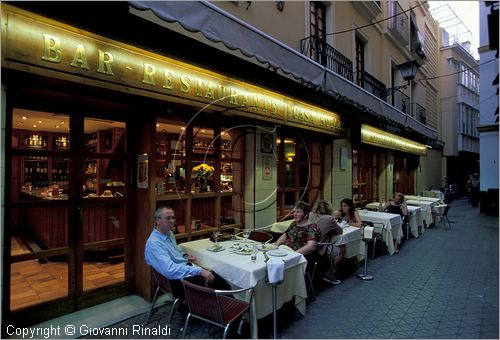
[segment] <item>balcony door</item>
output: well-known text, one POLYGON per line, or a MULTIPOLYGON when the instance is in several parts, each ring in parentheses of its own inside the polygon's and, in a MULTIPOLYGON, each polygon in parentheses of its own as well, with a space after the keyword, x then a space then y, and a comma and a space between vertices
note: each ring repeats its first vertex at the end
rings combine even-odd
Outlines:
POLYGON ((310 53, 310 57, 323 65, 326 65, 326 48, 325 44, 326 36, 326 8, 324 4, 320 2, 316 1, 310 1, 310 34, 312 39, 310 53))

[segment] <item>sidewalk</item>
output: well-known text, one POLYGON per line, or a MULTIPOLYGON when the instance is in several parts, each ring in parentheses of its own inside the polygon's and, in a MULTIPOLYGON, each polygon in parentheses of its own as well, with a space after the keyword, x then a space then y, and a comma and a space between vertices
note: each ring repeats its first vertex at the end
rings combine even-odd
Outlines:
MULTIPOLYGON (((448 216, 452 224, 452 230, 446 230, 442 224, 428 230, 417 239, 406 241, 398 255, 390 256, 386 254, 369 260, 368 272, 374 276, 374 281, 360 281, 354 274, 347 278, 338 286, 321 286, 316 289, 317 299, 309 303, 307 313, 304 317, 290 307, 280 311, 278 327, 280 338, 484 338, 499 339, 499 260, 498 217, 481 215, 478 208, 472 208, 465 198, 453 202, 448 216)), ((115 329, 128 329, 127 336, 89 336, 89 338, 165 338, 164 335, 144 335, 132 334, 132 326, 145 323, 147 312, 110 326, 115 329)), ((171 307, 166 305, 155 312, 151 320, 145 327, 150 330, 157 329, 157 323, 164 312, 161 322, 165 322, 171 307)), ((194 338, 209 338, 206 327, 200 323, 194 323, 187 337, 194 338)), ((272 323, 269 318, 259 321, 259 337, 272 338, 272 323)), ((184 321, 176 316, 170 326, 170 338, 182 337, 179 331, 184 321)), ((220 338, 223 334, 216 328, 212 326, 210 338, 220 338)), ((249 337, 246 328, 242 337, 249 337)))

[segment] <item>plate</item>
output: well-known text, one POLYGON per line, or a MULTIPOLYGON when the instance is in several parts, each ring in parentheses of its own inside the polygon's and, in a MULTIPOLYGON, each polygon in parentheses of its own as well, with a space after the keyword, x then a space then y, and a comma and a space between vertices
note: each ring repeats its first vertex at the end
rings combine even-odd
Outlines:
POLYGON ((217 248, 215 245, 210 245, 207 249, 208 251, 217 252, 223 251, 225 249, 224 247, 219 245, 217 248))
POLYGON ((235 250, 236 255, 237 254, 244 255, 251 255, 253 251, 252 249, 239 249, 235 250))
POLYGON ((276 249, 276 248, 277 247, 272 244, 263 244, 258 246, 258 249, 264 251, 268 251, 276 249))
POLYGON ((288 252, 285 251, 280 249, 275 249, 267 252, 268 255, 272 256, 283 257, 288 255, 288 252))

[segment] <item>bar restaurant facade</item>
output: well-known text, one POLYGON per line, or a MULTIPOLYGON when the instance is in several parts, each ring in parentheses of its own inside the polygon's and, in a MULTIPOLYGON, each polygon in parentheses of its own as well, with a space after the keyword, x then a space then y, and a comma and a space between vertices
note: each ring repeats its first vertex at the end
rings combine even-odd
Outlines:
POLYGON ((166 205, 173 207, 177 218, 176 235, 180 242, 206 237, 219 227, 230 232, 244 228, 265 228, 286 217, 299 199, 313 203, 322 197, 337 205, 343 197, 352 197, 360 207, 398 190, 412 195, 422 189, 422 167, 429 163, 424 137, 396 129, 390 133, 372 119, 364 119, 360 108, 329 96, 256 65, 184 37, 130 14, 127 2, 93 6, 38 5, 34 3, 3 3, 2 9, 2 152, 4 156, 2 242, 2 323, 26 326, 131 293, 151 299, 154 281, 143 257, 144 245, 153 225, 153 212, 158 207, 166 205), (124 22, 116 27, 107 21, 114 15, 124 22))

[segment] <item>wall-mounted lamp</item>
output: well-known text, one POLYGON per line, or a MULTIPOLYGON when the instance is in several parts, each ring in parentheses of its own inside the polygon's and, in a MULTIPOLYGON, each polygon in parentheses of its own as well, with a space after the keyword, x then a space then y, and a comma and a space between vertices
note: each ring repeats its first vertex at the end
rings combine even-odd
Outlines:
POLYGON ((278 10, 278 11, 282 12, 284 8, 285 4, 284 1, 278 1, 276 2, 276 6, 278 10))
POLYGON ((386 89, 384 95, 386 97, 393 94, 394 93, 400 89, 402 89, 407 88, 410 83, 415 77, 417 72, 418 66, 417 62, 414 60, 412 60, 396 66, 400 72, 404 80, 405 80, 409 83, 402 85, 401 85, 386 89))

